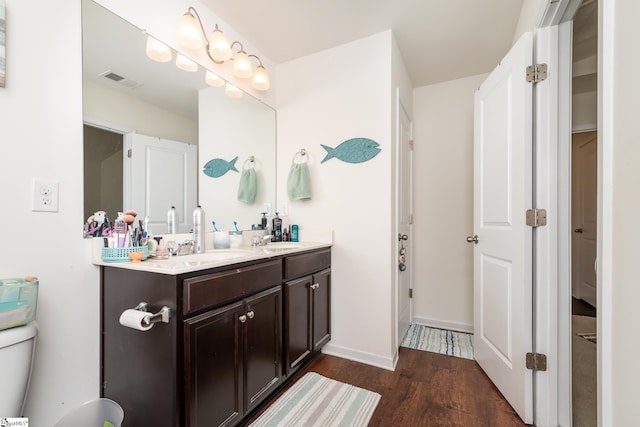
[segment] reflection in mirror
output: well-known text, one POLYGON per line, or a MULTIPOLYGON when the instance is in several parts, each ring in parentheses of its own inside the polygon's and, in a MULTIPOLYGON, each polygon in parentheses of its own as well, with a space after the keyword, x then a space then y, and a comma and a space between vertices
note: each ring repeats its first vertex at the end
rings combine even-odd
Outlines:
POLYGON ((136 210, 141 218, 148 215, 151 231, 155 234, 166 233, 166 214, 171 205, 176 206, 179 232, 187 232, 192 228, 192 211, 199 203, 207 213, 207 223, 214 219, 224 229, 231 229, 235 220, 243 230, 257 222, 266 205, 275 206, 275 111, 246 93, 240 98, 226 97, 223 87, 211 87, 205 84, 205 71, 201 66, 194 74, 175 67, 175 51, 171 62, 161 63, 153 61, 145 55, 147 35, 141 30, 90 0, 83 0, 83 112, 85 124, 85 220, 97 210, 105 210, 110 220, 114 220, 118 211, 136 210), (237 196, 243 165, 251 155, 256 159, 257 194, 253 203, 238 202, 237 196), (203 173, 203 167, 211 159, 218 158, 230 161, 237 156, 236 169, 218 178, 211 178, 203 173), (94 137, 95 133, 104 133, 108 142, 120 138, 122 149, 96 146, 101 141, 94 137))

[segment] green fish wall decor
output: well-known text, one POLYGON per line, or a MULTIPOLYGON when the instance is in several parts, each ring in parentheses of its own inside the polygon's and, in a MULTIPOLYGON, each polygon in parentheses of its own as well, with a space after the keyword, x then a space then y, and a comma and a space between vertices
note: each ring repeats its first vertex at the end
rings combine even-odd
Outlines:
POLYGON ((235 166, 238 157, 233 158, 230 162, 220 158, 216 158, 209 161, 204 165, 203 172, 208 176, 215 178, 221 177, 231 170, 238 172, 235 166))
POLYGON ((352 163, 360 163, 368 161, 377 155, 381 150, 378 143, 368 138, 353 138, 343 142, 335 148, 320 144, 327 152, 327 154, 321 162, 321 164, 334 157, 345 162, 352 163))

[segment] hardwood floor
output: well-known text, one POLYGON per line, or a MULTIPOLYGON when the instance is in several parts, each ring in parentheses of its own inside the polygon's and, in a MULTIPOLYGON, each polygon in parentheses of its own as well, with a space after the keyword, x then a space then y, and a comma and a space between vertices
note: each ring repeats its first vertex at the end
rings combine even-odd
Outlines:
POLYGON ((381 398, 369 425, 370 427, 413 426, 481 427, 526 426, 480 368, 475 361, 400 347, 399 360, 395 372, 336 357, 325 355, 321 355, 302 371, 301 375, 309 371, 316 372, 328 378, 347 383, 379 393, 381 398))

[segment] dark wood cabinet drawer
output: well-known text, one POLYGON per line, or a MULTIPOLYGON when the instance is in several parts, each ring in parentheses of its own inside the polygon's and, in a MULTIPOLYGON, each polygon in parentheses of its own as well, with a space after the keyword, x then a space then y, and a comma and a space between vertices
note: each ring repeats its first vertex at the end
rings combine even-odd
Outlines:
POLYGON ((242 298, 246 296, 278 284, 282 282, 282 261, 278 259, 259 264, 217 272, 212 274, 190 278, 184 280, 184 294, 183 309, 185 315, 242 298))
POLYGON ((331 250, 329 247, 328 249, 295 255, 290 256, 285 259, 285 278, 287 280, 299 277, 319 271, 331 267, 331 250))

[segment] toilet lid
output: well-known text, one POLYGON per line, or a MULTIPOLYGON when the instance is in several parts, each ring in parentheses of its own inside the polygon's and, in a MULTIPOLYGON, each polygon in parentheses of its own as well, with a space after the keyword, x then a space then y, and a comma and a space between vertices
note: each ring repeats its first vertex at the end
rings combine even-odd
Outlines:
POLYGON ((36 336, 38 331, 37 327, 37 323, 35 321, 29 323, 25 325, 12 328, 0 331, 0 348, 6 347, 31 339, 36 336))

